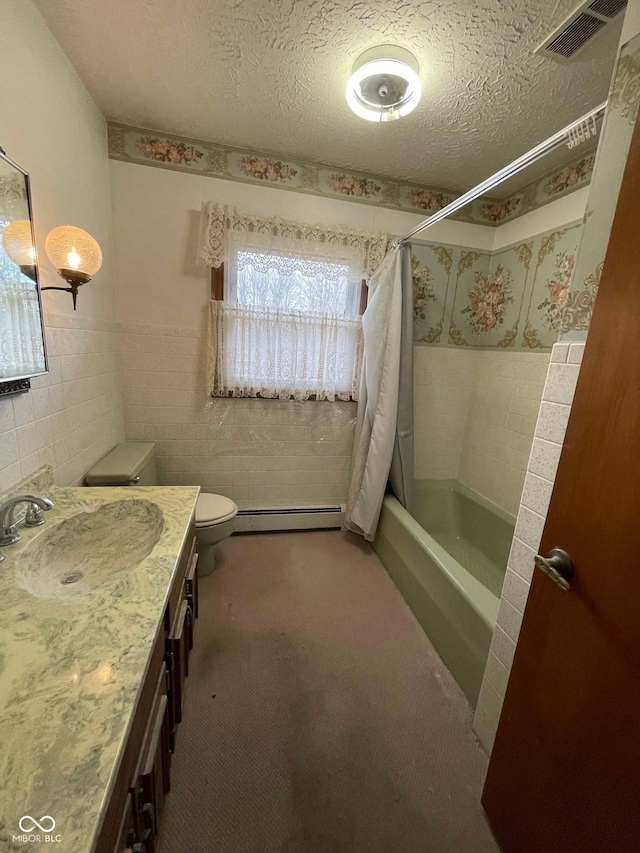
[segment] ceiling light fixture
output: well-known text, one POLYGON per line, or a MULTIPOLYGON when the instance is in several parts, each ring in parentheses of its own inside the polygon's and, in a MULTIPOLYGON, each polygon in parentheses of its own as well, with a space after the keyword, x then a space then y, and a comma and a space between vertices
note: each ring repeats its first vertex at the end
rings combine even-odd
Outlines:
POLYGON ((382 45, 368 50, 359 56, 353 67, 353 71, 346 88, 346 100, 352 111, 362 118, 374 122, 392 121, 407 115, 417 106, 422 94, 422 86, 419 74, 419 66, 414 56, 406 49, 392 45, 382 45))

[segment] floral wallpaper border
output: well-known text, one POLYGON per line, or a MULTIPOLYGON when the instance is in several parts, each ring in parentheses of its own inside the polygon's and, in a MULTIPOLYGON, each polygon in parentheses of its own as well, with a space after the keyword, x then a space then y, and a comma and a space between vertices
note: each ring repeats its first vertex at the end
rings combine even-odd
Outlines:
POLYGON ((597 163, 584 217, 584 235, 559 323, 560 332, 570 340, 583 340, 589 328, 598 290, 616 207, 636 120, 640 106, 640 34, 635 36, 621 48, 609 93, 608 106, 602 131, 597 163))
MULTIPOLYGON (((198 173, 212 177, 273 186, 294 191, 336 198, 413 212, 436 212, 454 200, 455 194, 447 190, 394 181, 390 179, 233 148, 109 122, 108 127, 108 153, 110 158, 170 169, 198 173)), ((583 153, 579 157, 543 176, 523 189, 504 199, 480 198, 452 217, 458 220, 493 226, 501 225, 551 201, 589 184, 594 162, 594 152, 583 153)))

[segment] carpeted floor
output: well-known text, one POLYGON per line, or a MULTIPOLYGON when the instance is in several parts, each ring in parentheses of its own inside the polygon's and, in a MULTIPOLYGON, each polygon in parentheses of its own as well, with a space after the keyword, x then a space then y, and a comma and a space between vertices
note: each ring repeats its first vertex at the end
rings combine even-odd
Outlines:
POLYGON ((188 681, 185 713, 172 766, 172 786, 162 820, 160 853, 450 853, 494 853, 498 850, 478 802, 488 760, 471 731, 469 706, 369 545, 357 537, 336 530, 237 536, 222 544, 218 569, 200 584, 200 614, 188 681))

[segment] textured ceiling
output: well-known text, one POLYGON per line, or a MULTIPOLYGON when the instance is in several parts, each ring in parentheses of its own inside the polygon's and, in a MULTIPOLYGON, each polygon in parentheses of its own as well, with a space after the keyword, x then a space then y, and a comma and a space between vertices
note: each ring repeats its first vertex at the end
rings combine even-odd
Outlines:
POLYGON ((106 117, 123 123, 461 191, 466 190, 606 98, 619 34, 618 22, 610 27, 571 65, 559 65, 532 52, 576 5, 574 0, 297 0, 34 0, 106 117), (344 87, 355 58, 367 47, 390 42, 409 48, 420 61, 424 92, 421 104, 409 117, 387 124, 370 124, 352 114, 344 100, 344 87))

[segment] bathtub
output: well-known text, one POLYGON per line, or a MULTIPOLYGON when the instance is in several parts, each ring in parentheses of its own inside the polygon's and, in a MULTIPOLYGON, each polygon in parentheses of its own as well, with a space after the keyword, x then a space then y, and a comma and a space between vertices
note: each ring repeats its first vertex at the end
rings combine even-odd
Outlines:
POLYGON ((457 481, 422 480, 415 483, 413 516, 391 494, 385 497, 373 547, 439 654, 474 707, 477 701, 499 605, 499 597, 516 520, 457 481))

